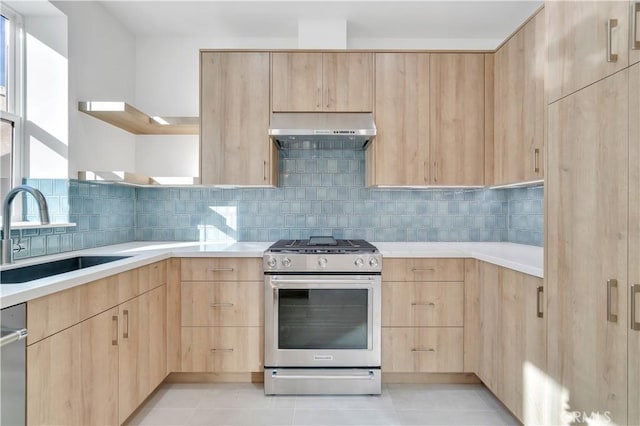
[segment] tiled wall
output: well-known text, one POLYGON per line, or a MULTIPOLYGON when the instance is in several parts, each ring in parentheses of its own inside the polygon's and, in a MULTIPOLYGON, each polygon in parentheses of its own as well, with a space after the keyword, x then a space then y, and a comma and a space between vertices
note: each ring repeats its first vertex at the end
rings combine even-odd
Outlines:
MULTIPOLYGON (((25 249, 15 253, 15 258, 23 258, 120 243, 135 240, 135 205, 136 199, 135 188, 127 186, 98 184, 57 179, 26 179, 25 183, 42 190, 46 197, 52 222, 67 222, 76 223, 77 227, 63 228, 29 229, 20 231, 12 230, 12 237, 16 240, 22 232, 21 246, 25 249)), ((32 196, 25 196, 26 203, 24 207, 26 220, 39 221, 37 206, 32 196)))
MULTIPOLYGON (((542 187, 497 190, 481 189, 396 190, 388 189, 367 189, 364 185, 364 152, 348 149, 316 150, 293 149, 280 153, 280 187, 275 189, 165 188, 135 188, 130 186, 92 183, 63 180, 29 179, 25 182, 40 189, 47 195, 52 220, 75 222, 78 227, 23 231, 22 244, 26 249, 16 254, 16 259, 138 240, 259 241, 273 241, 282 238, 304 238, 311 235, 331 234, 338 238, 362 238, 372 241, 509 241, 542 246, 542 187)), ((27 197, 27 220, 38 220, 36 205, 31 197, 27 197)), ((17 239, 18 231, 11 233, 17 239)))
POLYGON ((508 196, 508 241, 516 243, 526 244, 539 246, 543 246, 543 186, 535 186, 537 187, 517 188, 507 190, 508 196))
POLYGON ((507 241, 507 194, 503 191, 479 190, 412 190, 366 189, 364 179, 364 151, 342 149, 320 150, 291 149, 280 154, 280 187, 275 189, 234 189, 188 188, 182 189, 138 188, 136 240, 211 240, 230 239, 244 241, 271 241, 283 238, 305 238, 311 235, 332 235, 338 238, 362 238, 372 241, 507 241))

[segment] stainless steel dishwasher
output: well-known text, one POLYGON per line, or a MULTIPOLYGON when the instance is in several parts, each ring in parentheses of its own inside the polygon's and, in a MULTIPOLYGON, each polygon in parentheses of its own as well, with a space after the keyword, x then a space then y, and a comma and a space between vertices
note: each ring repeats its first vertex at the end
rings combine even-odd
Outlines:
POLYGON ((10 425, 25 425, 26 419, 26 338, 27 334, 26 325, 26 305, 24 303, 0 310, 0 422, 1 426, 10 425))

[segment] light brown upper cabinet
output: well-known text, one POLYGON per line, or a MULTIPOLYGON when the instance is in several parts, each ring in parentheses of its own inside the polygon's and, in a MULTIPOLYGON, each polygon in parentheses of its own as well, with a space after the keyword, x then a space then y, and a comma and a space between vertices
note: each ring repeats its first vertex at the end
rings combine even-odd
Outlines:
MULTIPOLYGON (((548 1, 545 6, 548 30, 548 71, 550 78, 548 90, 549 102, 553 102, 590 84, 627 67, 629 63, 630 17, 637 18, 637 14, 630 14, 630 1, 590 1, 586 2, 558 1, 548 1)), ((632 57, 637 58, 638 53, 634 53, 632 57)))
POLYGON ((272 56, 272 111, 277 112, 368 112, 373 110, 373 53, 369 52, 274 52, 272 56))
POLYGON ((430 58, 430 93, 431 97, 430 118, 430 156, 432 163, 430 183, 434 185, 469 186, 483 186, 484 180, 484 54, 432 54, 430 58))
POLYGON ((377 130, 377 136, 366 153, 367 175, 368 186, 389 185, 395 186, 412 185, 422 186, 430 183, 429 138, 429 109, 430 105, 429 86, 429 65, 430 53, 375 53, 375 107, 374 111, 377 130))
POLYGON ((200 58, 201 71, 200 100, 201 134, 200 138, 201 160, 201 183, 207 185, 273 186, 277 184, 277 151, 268 138, 269 118, 269 52, 216 52, 202 51, 200 58))
POLYGON ((432 185, 455 186, 483 186, 484 179, 484 54, 379 53, 375 54, 375 116, 377 135, 367 152, 367 181, 369 186, 427 186, 432 185))
POLYGON ((544 174, 543 165, 544 139, 545 135, 544 120, 546 102, 544 98, 544 79, 546 58, 545 35, 545 18, 543 9, 511 38, 495 53, 494 84, 494 114, 493 181, 489 184, 496 185, 524 182, 542 179, 544 174))

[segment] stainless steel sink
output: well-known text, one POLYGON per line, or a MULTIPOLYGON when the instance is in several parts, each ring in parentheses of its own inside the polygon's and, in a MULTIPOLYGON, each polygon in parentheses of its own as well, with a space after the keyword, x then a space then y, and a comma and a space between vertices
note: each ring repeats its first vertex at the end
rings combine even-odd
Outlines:
POLYGON ((132 256, 78 256, 70 258, 6 270, 0 272, 0 284, 17 284, 78 270, 131 257, 132 256))

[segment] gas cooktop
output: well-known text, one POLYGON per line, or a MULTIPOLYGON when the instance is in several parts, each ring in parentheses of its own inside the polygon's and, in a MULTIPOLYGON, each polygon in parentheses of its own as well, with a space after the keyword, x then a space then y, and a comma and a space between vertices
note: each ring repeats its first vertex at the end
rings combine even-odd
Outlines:
POLYGON ((382 267, 382 256, 376 247, 364 240, 335 239, 331 237, 321 236, 313 236, 308 239, 296 240, 279 240, 265 251, 263 258, 263 265, 265 274, 274 273, 310 273, 314 272, 329 273, 341 272, 354 273, 368 273, 379 274, 382 267))
POLYGON ((280 240, 273 244, 267 251, 273 253, 289 253, 312 254, 347 254, 370 253, 377 253, 378 251, 376 247, 364 240, 336 239, 332 237, 320 236, 313 236, 308 239, 294 240, 280 240))

